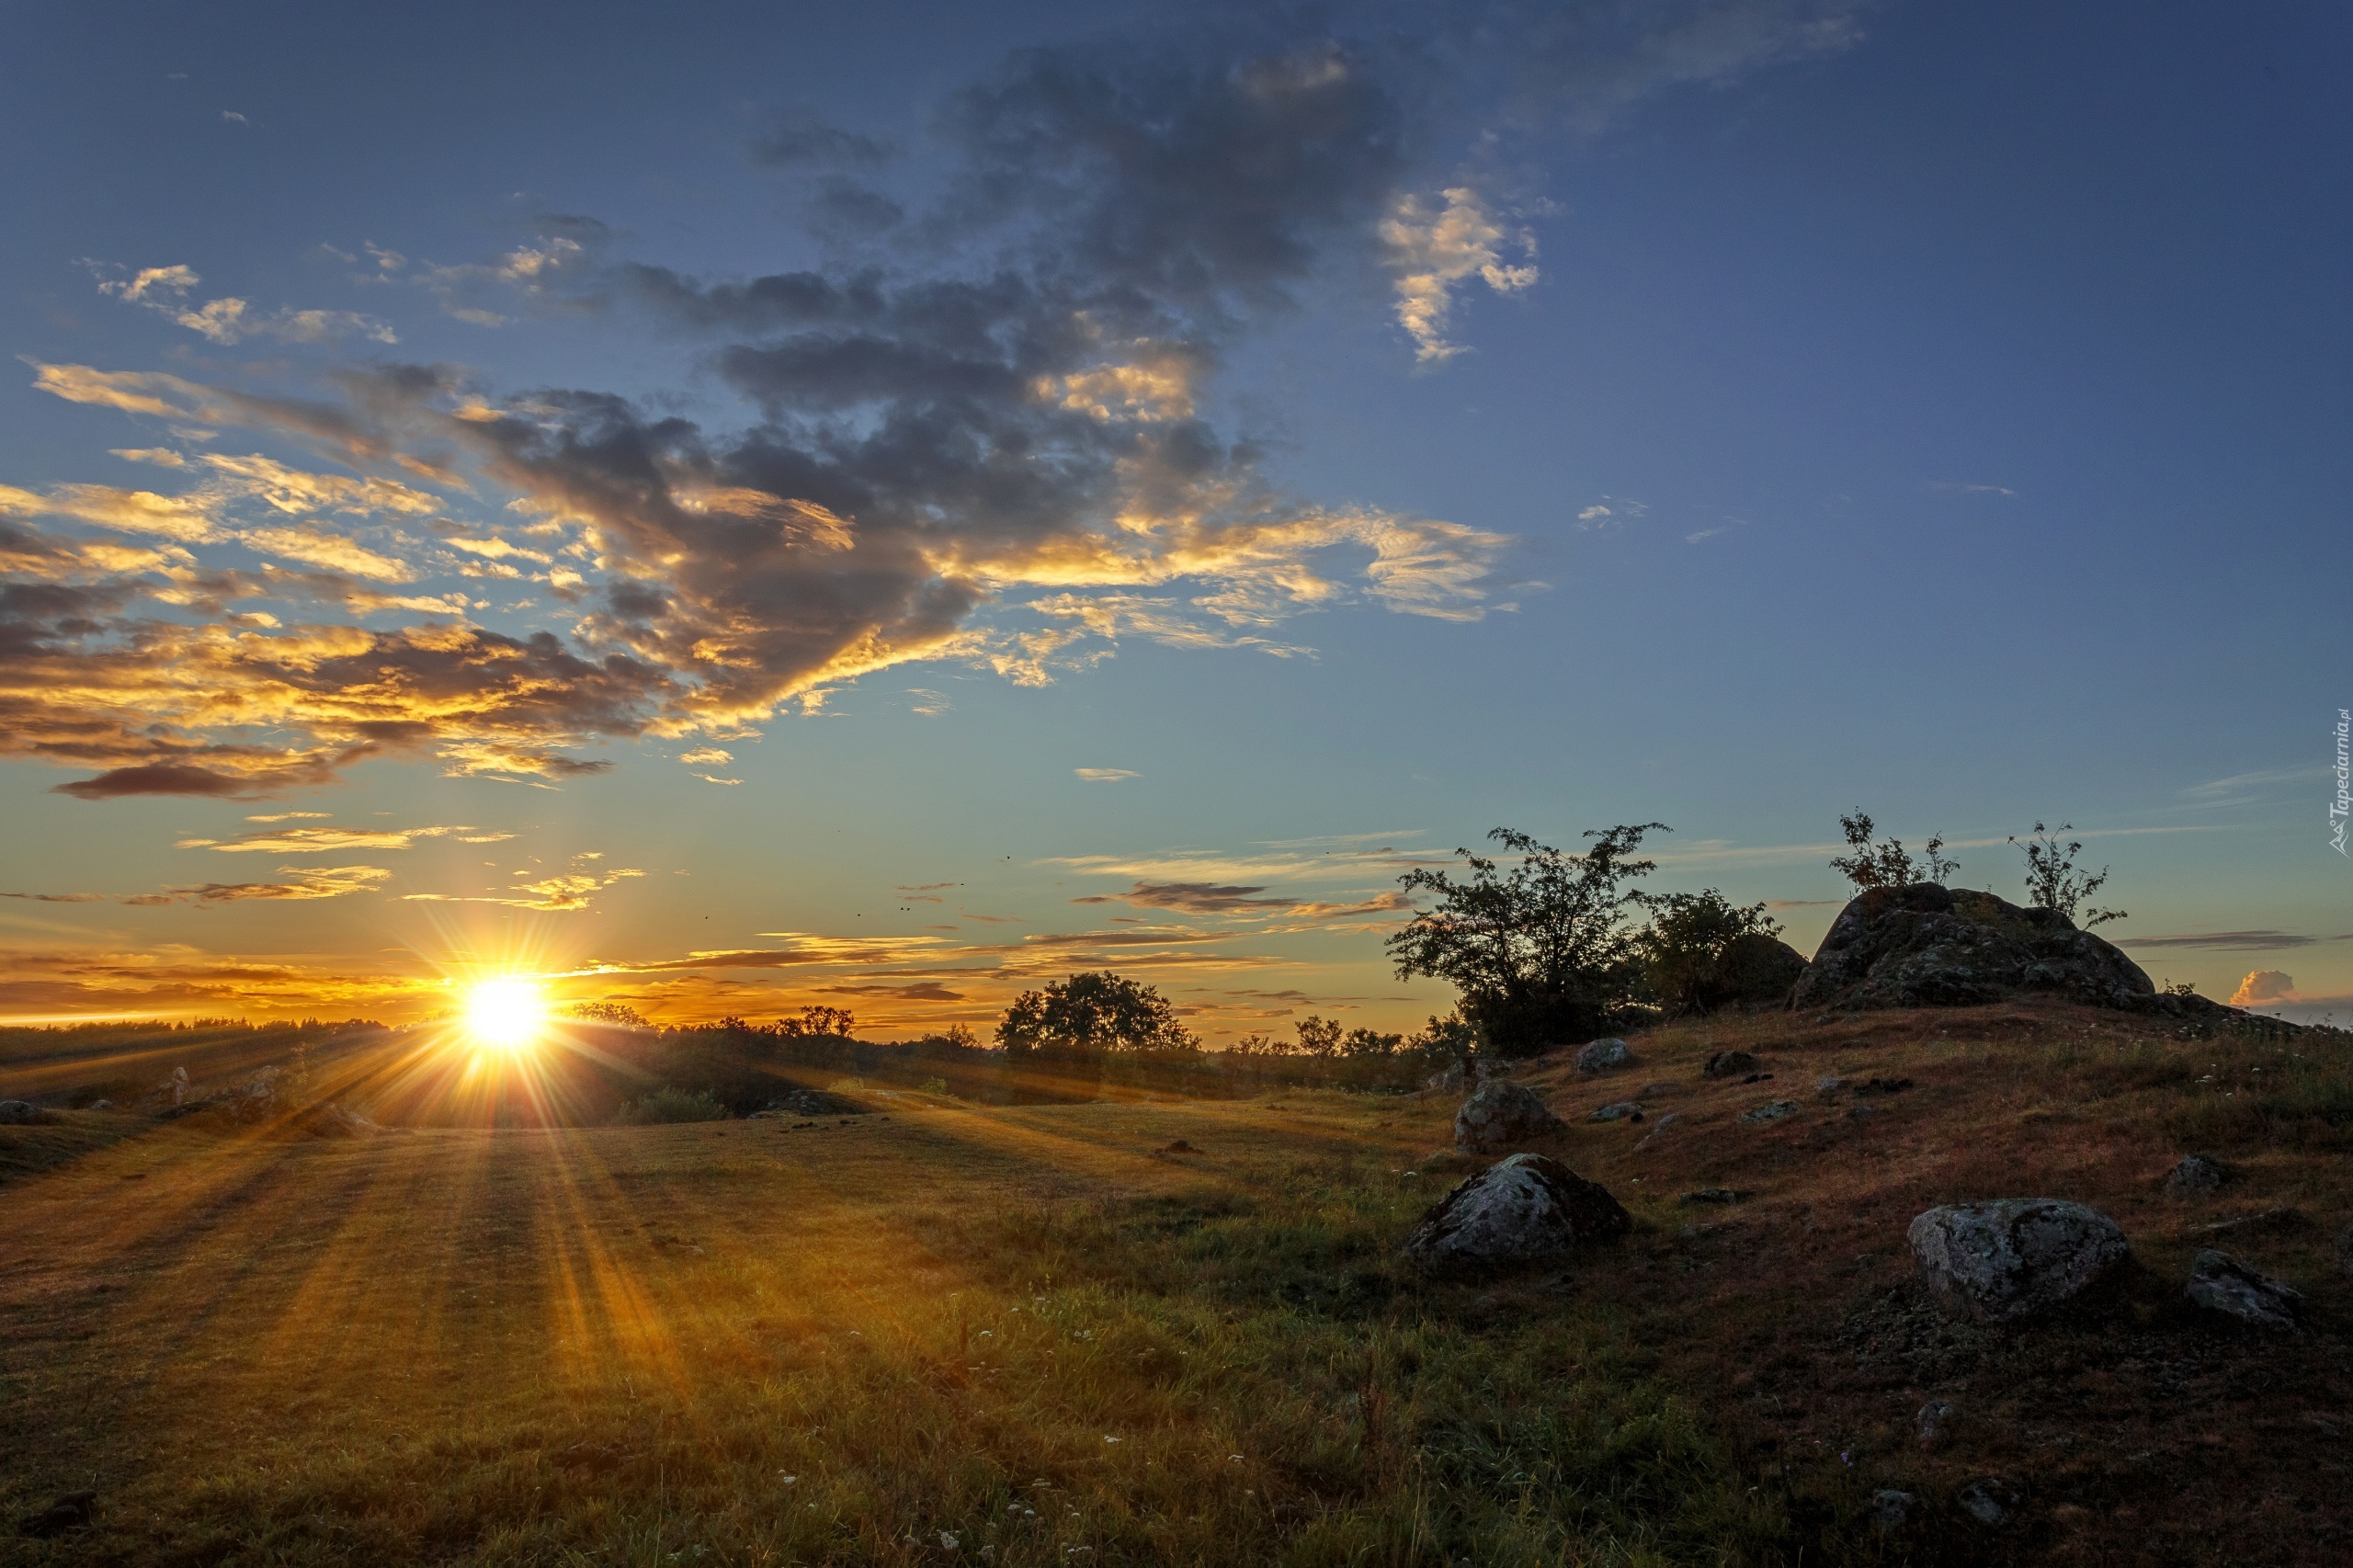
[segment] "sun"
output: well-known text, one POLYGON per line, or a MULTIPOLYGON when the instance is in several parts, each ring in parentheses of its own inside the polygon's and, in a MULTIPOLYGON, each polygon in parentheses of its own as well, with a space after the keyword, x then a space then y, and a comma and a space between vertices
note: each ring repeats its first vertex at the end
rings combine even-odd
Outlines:
POLYGON ((509 1051, 520 1051, 535 1043, 547 1027, 547 1002, 540 985, 529 979, 509 977, 483 982, 472 986, 468 995, 465 1020, 467 1029, 478 1041, 509 1051))

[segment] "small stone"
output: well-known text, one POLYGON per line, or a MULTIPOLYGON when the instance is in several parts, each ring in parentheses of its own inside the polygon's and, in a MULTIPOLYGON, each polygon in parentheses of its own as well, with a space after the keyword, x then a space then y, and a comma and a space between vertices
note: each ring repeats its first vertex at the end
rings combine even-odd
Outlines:
POLYGON ((1578 1050, 1574 1060, 1576 1072, 1589 1075, 1617 1071, 1631 1063, 1632 1057, 1623 1039, 1609 1038, 1593 1040, 1578 1050))
POLYGON ((97 1495, 96 1491, 83 1490, 61 1494, 42 1509, 25 1517, 19 1521, 17 1533, 22 1537, 44 1539, 87 1528, 91 1524, 97 1495))
POLYGON ((1647 1147, 1660 1138, 1668 1127, 1683 1119, 1678 1113, 1670 1112, 1660 1117, 1651 1127, 1651 1131, 1634 1146, 1637 1152, 1647 1147))
POLYGON ((1704 1077, 1715 1079, 1738 1077, 1757 1071, 1760 1063, 1754 1055, 1745 1051, 1729 1050, 1714 1052, 1707 1059, 1702 1070, 1704 1077))
POLYGON ((1988 1477, 1973 1481, 1962 1488, 1956 1500, 1963 1512, 1984 1527, 1996 1528, 2006 1523, 2016 1510, 2019 1498, 2016 1489, 1998 1478, 1988 1477))
POLYGON ((1868 1105, 1857 1105, 1849 1108, 1845 1114, 1847 1120, 1854 1121, 1866 1121, 1881 1114, 1878 1108, 1868 1105))
POLYGON ((1179 1138, 1163 1147, 1159 1152, 1165 1153, 1192 1153, 1199 1152, 1186 1140, 1179 1138))
POLYGON ((1814 1087, 1817 1095, 1826 1099, 1834 1096, 1846 1086, 1846 1080, 1837 1076, 1823 1076, 1815 1080, 1814 1087))
POLYGON ((0 1100, 0 1125, 41 1125, 54 1122, 58 1119, 55 1113, 23 1100, 0 1100))
POLYGON ((2227 1255, 2209 1248, 2197 1254, 2187 1292, 2192 1304, 2268 1328, 2292 1331, 2301 1313, 2302 1302, 2301 1294, 2284 1283, 2242 1265, 2227 1255))
POLYGON ((1603 1106, 1593 1112, 1588 1119, 1597 1122, 1606 1122, 1630 1119, 1636 1121, 1643 1120, 1643 1107, 1637 1101, 1622 1101, 1603 1106))
POLYGON ((1922 1447, 1932 1447, 1946 1436, 1960 1414, 1957 1406, 1948 1401, 1935 1400, 1923 1404, 1915 1417, 1915 1434, 1922 1447))
POLYGON ((2217 1191, 2225 1179, 2225 1174, 2220 1163, 2209 1154, 2193 1153, 2185 1157, 2175 1165, 2165 1177, 2165 1187, 2178 1196, 2206 1196, 2217 1191))
POLYGON ((1718 1187, 1691 1190, 1681 1195, 1677 1201, 1684 1205, 1725 1205, 1737 1202, 1742 1195, 1734 1189, 1718 1187))
POLYGON ((1907 1520, 1911 1508, 1917 1505, 1917 1497, 1913 1494, 1894 1489, 1882 1489, 1874 1493, 1868 1510, 1871 1520, 1879 1528, 1891 1530, 1902 1528, 1907 1520))
POLYGON ((1757 1125, 1777 1121, 1796 1114, 1800 1107, 1793 1100, 1776 1100, 1741 1113, 1738 1119, 1744 1124, 1757 1125))
POLYGON ((1913 1086, 1913 1081, 1907 1077, 1887 1078, 1874 1076, 1853 1087, 1853 1093, 1859 1096, 1890 1095, 1904 1092, 1913 1086))
POLYGON ((1638 1100, 1646 1101, 1653 1098, 1679 1092, 1683 1085, 1671 1081, 1644 1085, 1637 1093, 1635 1096, 1638 1100))

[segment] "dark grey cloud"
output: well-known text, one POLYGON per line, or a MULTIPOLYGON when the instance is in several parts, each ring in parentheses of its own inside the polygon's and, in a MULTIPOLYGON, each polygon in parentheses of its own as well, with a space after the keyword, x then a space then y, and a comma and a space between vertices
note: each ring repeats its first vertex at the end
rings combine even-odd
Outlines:
POLYGON ((2126 949, 2171 949, 2255 951, 2292 949, 2329 942, 2353 940, 2353 935, 2316 936, 2290 933, 2274 929, 2245 930, 2114 938, 2114 945, 2126 949))
POLYGON ((745 155, 755 165, 777 168, 835 166, 873 169, 883 166, 902 155, 904 150, 891 141, 842 128, 807 111, 780 111, 745 144, 745 155))
POLYGON ((1196 914, 1232 914, 1256 910, 1293 908, 1297 901, 1286 898, 1259 898, 1251 896, 1267 891, 1261 886, 1224 885, 1198 882, 1153 882, 1139 881, 1128 892, 1113 895, 1091 895, 1072 900, 1074 903, 1092 904, 1117 903, 1196 914))

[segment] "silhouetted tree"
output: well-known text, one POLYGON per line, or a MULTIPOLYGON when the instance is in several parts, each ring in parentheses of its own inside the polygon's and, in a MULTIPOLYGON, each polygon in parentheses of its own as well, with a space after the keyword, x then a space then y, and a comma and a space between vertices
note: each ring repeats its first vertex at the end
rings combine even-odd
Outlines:
MULTIPOLYGON (((2073 861, 2083 846, 2078 840, 2063 843, 2039 820, 2025 842, 2013 835, 2007 841, 2021 847, 2027 861, 2027 882, 2030 905, 2054 910, 2086 930, 2101 923, 2128 917, 2121 910, 2084 909, 2079 919, 2078 910, 2108 879, 2108 868, 2093 875, 2077 871, 2073 861)), ((2072 824, 2063 823, 2057 834, 2072 832, 2072 824)))
POLYGON ((1329 1058, 1339 1052, 1344 1034, 1342 1027, 1337 1021, 1311 1015, 1294 1022, 1300 1053, 1319 1058, 1329 1058))
POLYGON ((619 1027, 649 1028, 649 1020, 638 1010, 625 1004, 608 1001, 585 1001, 570 1005, 565 1010, 568 1016, 584 1021, 619 1027))
POLYGON ((824 1006, 802 1006, 799 1017, 779 1019, 776 1032, 786 1037, 851 1037, 855 1030, 855 1017, 852 1010, 824 1006))
POLYGON ((1592 844, 1582 855, 1568 854, 1506 827, 1489 834, 1519 858, 1507 873, 1496 860, 1458 849, 1471 875, 1459 882, 1445 871, 1416 868, 1399 880, 1408 893, 1434 893, 1438 901, 1386 940, 1399 977, 1430 976, 1454 983, 1461 994, 1461 1009, 1486 1048, 1505 1056, 1533 1054, 1553 1045, 1591 1038, 1636 996, 1641 976, 1625 912, 1640 896, 1623 884, 1654 869, 1654 862, 1628 858, 1648 833, 1671 830, 1653 823, 1586 833, 1592 844))
POLYGON ((1017 1055, 1041 1050, 1131 1051, 1189 1050, 1198 1046, 1197 1039, 1178 1021, 1173 1006, 1153 987, 1106 971, 1075 973, 1063 983, 1050 983, 1043 991, 1024 992, 1006 1010, 995 1034, 1009 1053, 1017 1055))

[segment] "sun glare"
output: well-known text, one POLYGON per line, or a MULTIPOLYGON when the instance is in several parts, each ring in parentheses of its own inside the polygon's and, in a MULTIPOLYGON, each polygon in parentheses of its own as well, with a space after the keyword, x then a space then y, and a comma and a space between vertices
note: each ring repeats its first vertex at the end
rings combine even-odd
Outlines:
POLYGON ((508 1051, 522 1050, 537 1042, 546 1025, 547 1003, 540 984, 528 979, 504 978, 476 983, 469 994, 465 1017, 468 1030, 479 1041, 508 1051))

